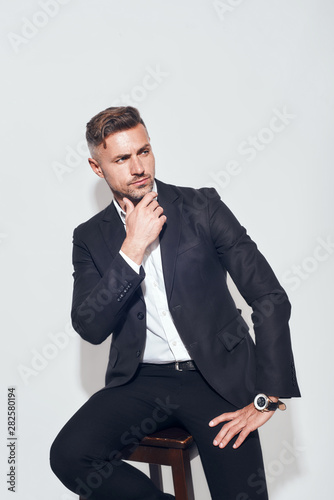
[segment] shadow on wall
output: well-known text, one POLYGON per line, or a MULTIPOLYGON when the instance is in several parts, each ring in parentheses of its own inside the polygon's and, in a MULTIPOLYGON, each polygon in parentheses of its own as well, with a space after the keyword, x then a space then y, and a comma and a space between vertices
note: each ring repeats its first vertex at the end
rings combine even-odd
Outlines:
MULTIPOLYGON (((80 367, 81 383, 88 396, 90 396, 105 386, 105 376, 108 360, 111 337, 109 337, 106 341, 99 345, 93 345, 81 339, 81 363, 80 367)), ((94 214, 99 212, 108 206, 112 200, 112 194, 109 187, 103 179, 96 179, 95 185, 93 186, 91 198, 93 199, 95 205, 94 210, 94 214)))

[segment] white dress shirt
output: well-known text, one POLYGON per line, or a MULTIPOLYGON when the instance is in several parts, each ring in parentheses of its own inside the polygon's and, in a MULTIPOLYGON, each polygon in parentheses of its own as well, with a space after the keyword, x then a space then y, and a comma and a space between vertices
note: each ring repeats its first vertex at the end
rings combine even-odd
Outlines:
MULTIPOLYGON (((186 361, 191 359, 177 331, 170 313, 168 307, 165 285, 163 275, 159 236, 155 241, 150 245, 146 249, 142 264, 145 271, 145 278, 142 282, 141 286, 146 306, 146 322, 147 330, 146 343, 143 355, 143 362, 152 363, 166 363, 178 361, 186 361)), ((120 253, 126 262, 131 266, 133 270, 139 274, 140 266, 134 262, 120 250, 120 253)), ((114 204, 123 223, 125 226, 125 213, 114 199, 114 204)), ((156 191, 156 184, 153 189, 156 191)))

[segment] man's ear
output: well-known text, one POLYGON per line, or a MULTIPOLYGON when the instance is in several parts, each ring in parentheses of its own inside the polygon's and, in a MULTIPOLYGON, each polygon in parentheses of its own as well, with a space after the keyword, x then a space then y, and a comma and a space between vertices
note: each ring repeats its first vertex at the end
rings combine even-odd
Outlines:
POLYGON ((95 174, 99 176, 100 178, 104 178, 104 175, 102 170, 99 164, 96 160, 92 158, 88 158, 88 161, 91 167, 95 174))

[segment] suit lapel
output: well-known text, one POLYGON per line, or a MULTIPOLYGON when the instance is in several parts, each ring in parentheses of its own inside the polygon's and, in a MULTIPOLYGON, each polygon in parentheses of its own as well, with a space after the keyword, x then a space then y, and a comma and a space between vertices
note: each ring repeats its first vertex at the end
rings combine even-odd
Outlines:
POLYGON ((160 245, 163 271, 166 289, 167 299, 170 300, 173 287, 176 259, 178 251, 181 230, 182 198, 173 187, 156 180, 157 184, 158 198, 159 203, 164 210, 164 214, 167 216, 167 220, 160 234, 160 245))
POLYGON ((126 234, 124 226, 118 214, 113 202, 107 207, 107 208, 100 224, 100 228, 104 239, 107 246, 112 256, 116 256, 120 249, 125 238, 126 234))

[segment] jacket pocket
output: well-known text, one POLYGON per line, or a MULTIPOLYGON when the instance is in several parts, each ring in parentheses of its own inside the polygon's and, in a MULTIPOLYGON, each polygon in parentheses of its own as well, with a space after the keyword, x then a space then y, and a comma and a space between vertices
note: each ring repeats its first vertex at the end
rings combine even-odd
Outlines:
POLYGON ((226 349, 230 352, 248 335, 249 331, 248 325, 239 313, 234 319, 227 324, 224 328, 219 331, 217 335, 219 339, 224 345, 226 349))
POLYGON ((177 255, 180 255, 202 244, 202 241, 197 239, 196 240, 186 241, 185 242, 180 244, 177 255))

